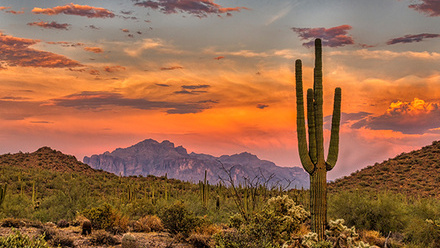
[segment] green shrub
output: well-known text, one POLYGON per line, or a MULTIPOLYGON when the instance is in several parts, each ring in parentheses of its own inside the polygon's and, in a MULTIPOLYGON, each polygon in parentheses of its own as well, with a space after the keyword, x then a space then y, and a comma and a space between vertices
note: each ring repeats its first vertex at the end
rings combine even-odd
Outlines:
POLYGON ((175 234, 179 233, 183 234, 184 237, 188 237, 191 231, 202 224, 202 220, 194 215, 194 213, 186 209, 186 207, 182 201, 178 201, 171 205, 167 207, 161 212, 160 217, 161 218, 165 228, 168 229, 171 234, 175 234))
POLYGON ((214 246, 225 247, 241 247, 245 244, 245 247, 280 247, 290 241, 293 235, 298 234, 302 224, 309 218, 310 214, 301 206, 296 205, 293 200, 286 195, 270 198, 261 210, 254 213, 249 216, 247 221, 239 215, 233 215, 230 220, 233 230, 225 230, 213 236, 214 246))
POLYGON ((0 237, 0 247, 5 248, 50 248, 44 239, 44 236, 39 236, 33 239, 26 235, 21 234, 19 230, 15 230, 15 232, 5 237, 0 237))
POLYGON ((86 218, 90 220, 93 228, 96 229, 104 229, 111 232, 116 233, 122 233, 128 231, 128 217, 124 216, 110 205, 106 203, 99 207, 92 208, 88 209, 82 211, 82 213, 86 218))

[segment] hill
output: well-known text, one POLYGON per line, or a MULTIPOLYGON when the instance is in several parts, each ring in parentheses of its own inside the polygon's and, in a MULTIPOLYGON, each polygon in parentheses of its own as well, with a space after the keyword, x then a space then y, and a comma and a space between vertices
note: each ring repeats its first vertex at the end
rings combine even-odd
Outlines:
POLYGON ((170 178, 174 178, 185 181, 196 182, 203 180, 205 169, 207 172, 207 180, 212 184, 216 184, 220 181, 219 177, 224 179, 229 178, 224 169, 229 171, 235 183, 244 183, 245 178, 255 184, 258 180, 261 184, 265 183, 269 186, 281 185, 285 187, 308 187, 309 176, 302 168, 296 167, 280 167, 269 161, 261 160, 255 155, 245 152, 229 156, 225 155, 218 157, 205 154, 187 153, 187 150, 181 146, 175 147, 174 144, 166 140, 160 143, 152 139, 148 139, 127 148, 119 148, 111 152, 106 152, 102 154, 89 157, 84 157, 83 161, 87 164, 96 169, 101 169, 121 176, 140 175, 145 176, 149 175, 160 176, 166 175, 170 178))
POLYGON ((95 173, 96 171, 89 166, 77 160, 74 156, 70 155, 63 154, 62 152, 54 150, 49 147, 40 147, 37 151, 30 153, 24 153, 20 152, 15 154, 8 154, 0 155, 0 165, 11 165, 20 167, 24 168, 47 169, 60 172, 79 172, 87 174, 90 173, 95 173))
POLYGON ((440 187, 438 187, 440 180, 440 141, 434 141, 432 145, 426 146, 418 150, 412 151, 407 153, 403 153, 391 159, 367 167, 363 169, 329 184, 329 191, 332 192, 348 190, 353 191, 357 190, 364 191, 386 191, 397 192, 413 196, 430 197, 438 197, 440 194, 440 187))

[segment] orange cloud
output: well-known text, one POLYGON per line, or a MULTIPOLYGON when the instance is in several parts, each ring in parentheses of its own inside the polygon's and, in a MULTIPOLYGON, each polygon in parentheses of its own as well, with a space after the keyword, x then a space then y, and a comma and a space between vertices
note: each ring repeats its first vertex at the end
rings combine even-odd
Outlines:
POLYGON ((185 12, 193 15, 200 18, 206 17, 210 14, 221 14, 226 13, 228 16, 232 14, 229 12, 238 12, 244 9, 249 10, 245 7, 239 7, 225 8, 213 2, 213 0, 187 0, 177 1, 157 0, 153 1, 153 0, 142 1, 137 0, 139 1, 134 5, 148 8, 157 9, 166 14, 171 14, 179 12, 185 12))
POLYGON ((370 116, 357 122, 352 125, 353 128, 360 128, 365 127, 374 130, 391 130, 404 133, 405 134, 423 134, 440 127, 440 103, 436 102, 426 102, 415 97, 414 100, 410 102, 398 101, 392 102, 385 113, 379 116, 370 116))
POLYGON ((224 56, 219 56, 214 58, 215 60, 219 60, 225 58, 224 56))
POLYGON ((56 23, 55 21, 49 22, 51 23, 47 22, 39 21, 41 22, 35 22, 29 23, 26 25, 33 26, 38 26, 43 28, 54 29, 62 29, 67 30, 69 28, 70 24, 64 23, 65 24, 56 23))
POLYGON ((36 7, 31 12, 35 14, 56 15, 61 14, 72 15, 85 16, 89 18, 111 18, 115 17, 115 14, 108 10, 104 8, 94 7, 86 5, 79 5, 71 3, 64 6, 59 6, 52 8, 48 8, 44 9, 36 7))
POLYGON ((127 69, 125 67, 117 65, 118 66, 105 66, 104 69, 105 71, 110 73, 119 71, 127 69))
POLYGON ((101 48, 99 47, 84 47, 84 50, 95 53, 101 53, 105 51, 101 48))
POLYGON ((0 32, 0 59, 4 62, 11 66, 36 67, 60 68, 67 67, 76 67, 82 65, 78 62, 70 59, 64 56, 56 54, 49 52, 38 50, 28 47, 40 42, 37 40, 15 37, 4 34, 0 32))

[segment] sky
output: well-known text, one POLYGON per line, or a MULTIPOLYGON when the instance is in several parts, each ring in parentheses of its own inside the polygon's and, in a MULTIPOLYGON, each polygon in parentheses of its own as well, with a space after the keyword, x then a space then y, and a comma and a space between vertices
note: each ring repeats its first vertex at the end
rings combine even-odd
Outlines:
POLYGON ((323 43, 325 147, 328 147, 334 87, 342 87, 342 116, 338 162, 327 178, 332 180, 395 156, 428 145, 440 138, 440 2, 436 0, 136 0, 51 0, 1 0, 0 5, 0 153, 32 152, 45 145, 79 158, 133 145, 145 139, 166 140, 185 147, 190 152, 211 154, 216 156, 236 154, 246 151, 282 166, 301 166, 297 149, 294 62, 297 58, 303 61, 304 89, 312 87, 314 54, 313 39, 321 38, 323 43))

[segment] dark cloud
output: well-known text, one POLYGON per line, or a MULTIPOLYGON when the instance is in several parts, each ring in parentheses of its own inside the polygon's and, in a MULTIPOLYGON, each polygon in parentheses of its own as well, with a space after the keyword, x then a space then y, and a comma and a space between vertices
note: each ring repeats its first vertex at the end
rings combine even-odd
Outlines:
POLYGON ((49 52, 37 50, 29 47, 40 42, 37 40, 21 38, 6 35, 0 32, 0 61, 10 66, 35 67, 60 68, 81 66, 82 65, 78 62, 70 59, 64 56, 56 54, 49 52))
POLYGON ((391 130, 401 132, 405 134, 423 134, 429 132, 431 129, 440 128, 440 104, 435 102, 430 103, 416 98, 411 102, 401 102, 403 101, 392 102, 385 114, 378 116, 368 116, 354 123, 351 127, 356 129, 364 127, 374 130, 391 130))
POLYGON ((181 66, 172 66, 170 67, 161 67, 160 70, 170 70, 183 69, 183 67, 181 66))
POLYGON ((323 46, 336 47, 347 45, 351 45, 355 43, 352 37, 347 35, 348 31, 352 28, 350 25, 340 25, 342 26, 333 27, 328 29, 324 28, 292 28, 293 31, 297 33, 302 40, 307 40, 311 39, 310 41, 303 43, 304 46, 309 47, 313 46, 315 38, 321 38, 323 46))
POLYGON ((176 91, 173 93, 178 94, 196 94, 192 92, 193 91, 183 90, 179 90, 181 91, 176 91))
POLYGON ((29 23, 26 25, 32 26, 36 26, 49 29, 57 29, 68 30, 71 25, 66 23, 61 24, 54 21, 50 22, 51 23, 47 22, 42 21, 38 22, 35 22, 29 23))
POLYGON ((180 12, 184 13, 188 13, 197 17, 201 18, 206 17, 210 14, 216 14, 218 15, 226 13, 229 17, 232 14, 229 12, 238 12, 244 9, 248 9, 245 7, 241 7, 225 8, 213 2, 213 0, 178 0, 180 1, 172 0, 149 0, 145 1, 137 0, 133 0, 137 3, 134 5, 158 10, 166 14, 172 14, 180 12))
POLYGON ((91 28, 90 29, 98 30, 101 29, 93 25, 88 25, 87 27, 91 28))
POLYGON ((170 85, 166 84, 156 83, 155 85, 162 87, 170 87, 170 85))
POLYGON ((84 47, 84 50, 95 53, 101 53, 105 51, 101 48, 99 47, 84 47))
POLYGON ((269 107, 269 105, 263 104, 258 104, 256 107, 260 109, 263 109, 269 107))
POLYGON ((202 85, 198 84, 200 85, 182 85, 181 87, 184 89, 195 89, 208 88, 212 86, 208 85, 202 85))
POLYGON ((125 11, 121 10, 120 13, 126 15, 130 15, 134 12, 132 11, 125 11))
POLYGON ((52 124, 55 122, 43 121, 32 121, 29 123, 38 124, 52 124))
POLYGON ((409 5, 409 8, 412 8, 420 12, 432 17, 435 16, 440 16, 440 1, 436 0, 421 0, 422 3, 414 4, 409 5))
POLYGON ((187 102, 182 103, 161 101, 151 101, 144 99, 140 99, 126 98, 118 93, 99 91, 93 92, 86 91, 79 93, 66 96, 65 97, 51 100, 53 105, 65 107, 70 107, 82 110, 92 110, 99 111, 111 106, 128 107, 144 110, 164 110, 170 114, 179 114, 198 113, 210 108, 211 108, 210 103, 200 102, 191 103, 187 102))
POLYGON ((94 7, 86 5, 79 5, 71 3, 64 6, 57 6, 53 8, 46 8, 46 9, 35 7, 31 12, 35 14, 56 15, 61 14, 72 15, 85 16, 89 18, 111 18, 115 17, 115 14, 108 10, 104 8, 94 7))
POLYGON ((391 39, 386 43, 389 45, 391 45, 399 43, 406 43, 419 42, 425 39, 430 38, 436 38, 440 37, 440 34, 434 34, 422 33, 424 34, 410 35, 405 35, 405 36, 392 39, 391 39))

